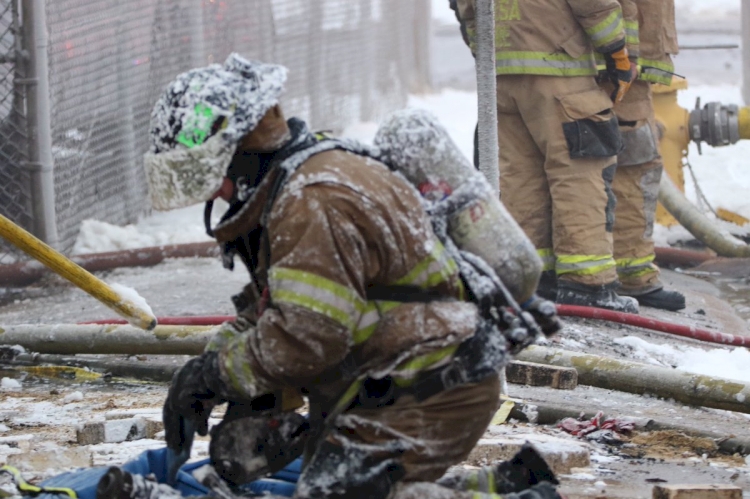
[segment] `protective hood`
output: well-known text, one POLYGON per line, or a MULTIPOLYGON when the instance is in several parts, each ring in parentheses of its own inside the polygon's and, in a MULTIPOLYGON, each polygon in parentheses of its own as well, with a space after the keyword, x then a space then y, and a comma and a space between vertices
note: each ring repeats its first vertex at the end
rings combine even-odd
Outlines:
POLYGON ((268 110, 278 103, 286 78, 287 69, 282 66, 247 60, 236 54, 231 54, 223 65, 214 65, 189 71, 178 76, 168 87, 156 103, 151 116, 150 137, 150 149, 143 159, 154 208, 161 210, 175 209, 208 200, 219 188, 238 144, 242 138, 256 127, 268 110))

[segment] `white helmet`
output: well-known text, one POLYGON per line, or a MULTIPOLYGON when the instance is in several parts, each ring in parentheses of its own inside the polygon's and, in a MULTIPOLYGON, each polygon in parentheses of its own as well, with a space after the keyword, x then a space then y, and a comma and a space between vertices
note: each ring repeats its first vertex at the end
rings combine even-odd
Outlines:
POLYGON ((166 89, 156 103, 152 112, 150 130, 150 150, 143 158, 153 205, 156 210, 168 210, 206 201, 219 189, 238 144, 245 135, 253 130, 268 111, 278 103, 286 79, 287 69, 282 66, 247 60, 233 52, 222 66, 217 64, 191 70, 178 76, 166 89))

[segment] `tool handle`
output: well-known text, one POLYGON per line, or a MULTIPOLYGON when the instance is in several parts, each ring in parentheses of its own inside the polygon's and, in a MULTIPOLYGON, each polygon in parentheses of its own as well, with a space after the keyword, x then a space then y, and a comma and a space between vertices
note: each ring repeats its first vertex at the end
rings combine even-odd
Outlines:
POLYGON ((157 321, 153 314, 141 308, 131 301, 126 299, 104 282, 8 219, 0 214, 0 236, 62 277, 66 279, 122 316, 132 325, 141 329, 150 330, 156 326, 157 321))

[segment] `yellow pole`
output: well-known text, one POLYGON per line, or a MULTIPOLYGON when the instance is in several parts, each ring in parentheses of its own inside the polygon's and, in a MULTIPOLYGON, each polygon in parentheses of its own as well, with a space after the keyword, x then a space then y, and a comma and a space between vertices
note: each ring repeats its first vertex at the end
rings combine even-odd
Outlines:
POLYGON ((0 236, 43 264, 125 318, 131 325, 147 330, 153 329, 157 323, 156 318, 150 313, 144 310, 131 301, 124 298, 107 284, 14 223, 4 216, 0 214, 0 236))

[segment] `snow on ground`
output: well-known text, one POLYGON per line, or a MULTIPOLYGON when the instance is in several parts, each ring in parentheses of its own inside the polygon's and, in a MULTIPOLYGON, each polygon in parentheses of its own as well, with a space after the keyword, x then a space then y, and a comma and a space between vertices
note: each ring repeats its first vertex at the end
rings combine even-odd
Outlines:
POLYGON ((699 374, 721 378, 737 380, 750 383, 750 351, 742 348, 724 349, 711 349, 707 350, 690 346, 650 343, 641 338, 633 336, 629 336, 613 340, 617 344, 627 346, 632 349, 632 358, 637 362, 643 362, 656 365, 673 367, 679 370, 699 374))

